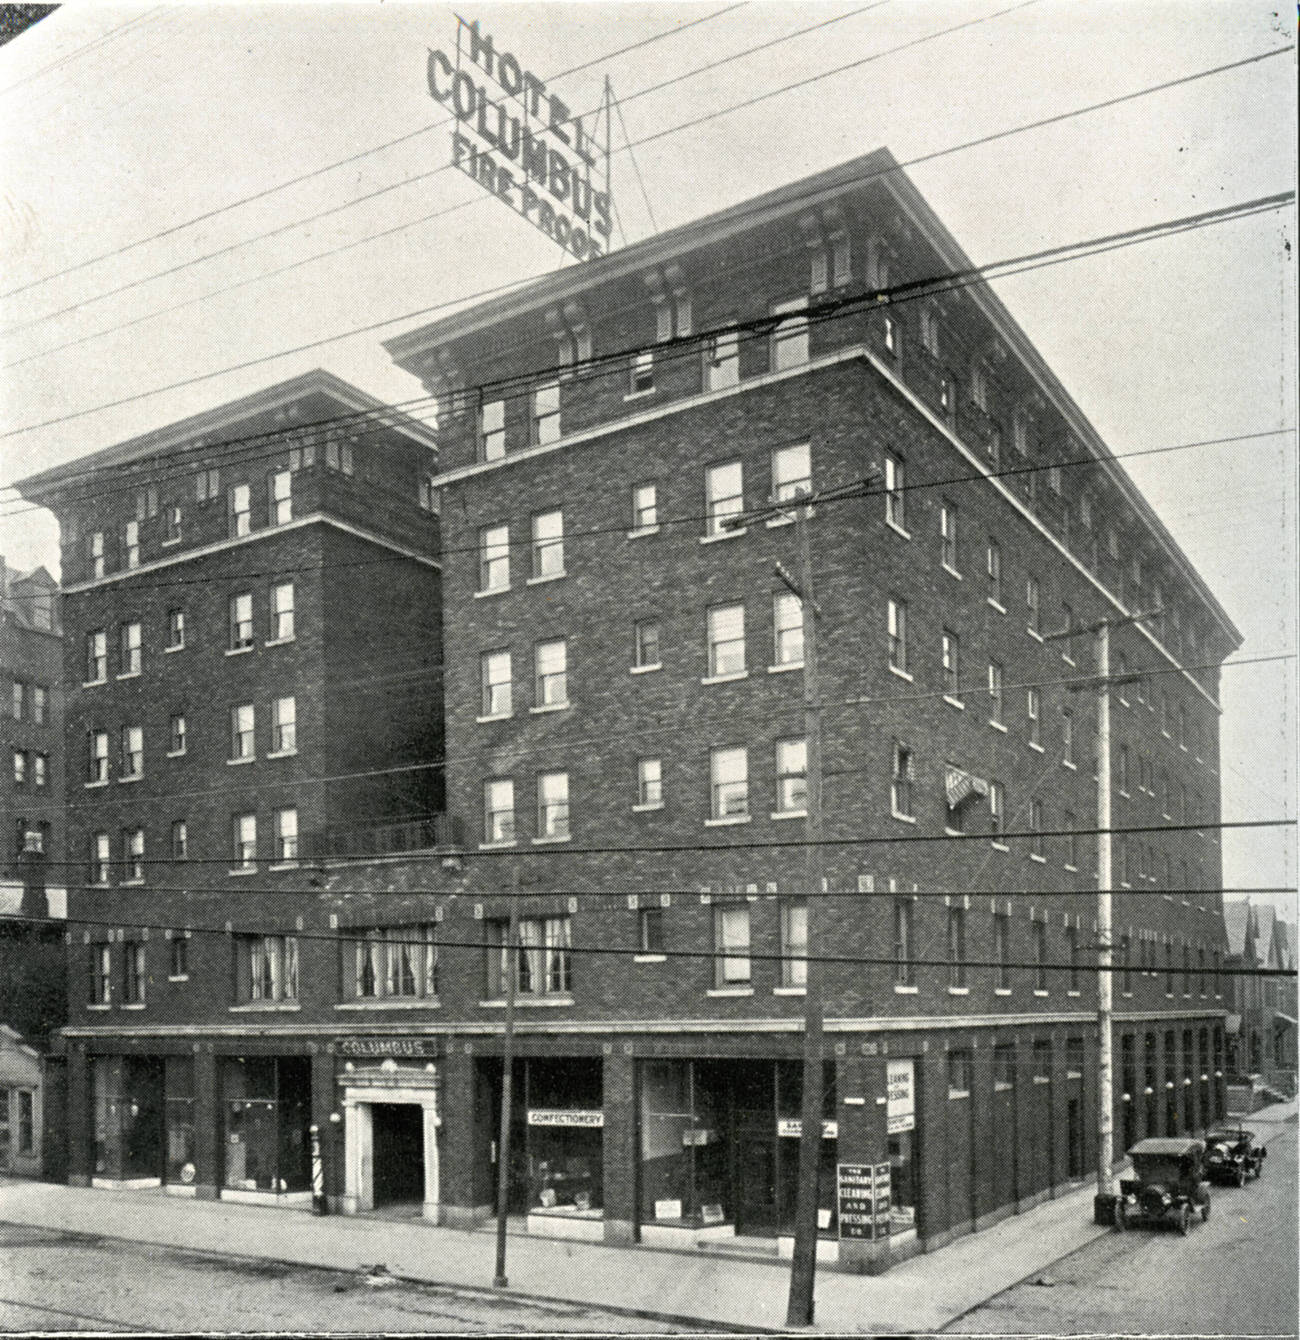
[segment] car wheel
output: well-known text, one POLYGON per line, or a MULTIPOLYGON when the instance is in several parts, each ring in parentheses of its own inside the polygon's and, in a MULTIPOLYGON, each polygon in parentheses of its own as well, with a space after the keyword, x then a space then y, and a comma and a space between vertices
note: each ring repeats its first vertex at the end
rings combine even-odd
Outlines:
POLYGON ((1234 1185, 1239 1188, 1244 1187, 1246 1180, 1246 1170, 1244 1166, 1239 1165, 1234 1172, 1234 1185))
POLYGON ((1184 1204, 1179 1207, 1177 1226, 1179 1234, 1183 1236, 1187 1236, 1190 1230, 1191 1218, 1190 1210, 1187 1204, 1184 1204))

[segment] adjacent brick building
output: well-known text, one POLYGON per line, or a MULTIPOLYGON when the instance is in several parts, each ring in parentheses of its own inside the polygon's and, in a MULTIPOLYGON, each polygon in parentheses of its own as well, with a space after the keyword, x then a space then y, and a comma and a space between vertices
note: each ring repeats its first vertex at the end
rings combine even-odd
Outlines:
MULTIPOLYGON (((96 1002, 96 966, 130 963, 130 921, 160 918, 150 866, 133 890, 110 878, 88 895, 124 923, 112 942, 77 931, 73 1040, 72 1092, 153 1094, 153 1128, 190 1152, 183 1165, 92 1166, 89 1110, 73 1117, 73 1175, 191 1181, 202 1193, 290 1195, 304 1187, 306 1126, 321 1130, 327 1192, 348 1212, 413 1197, 430 1217, 471 1224, 492 1204, 507 971, 519 992, 511 1204, 533 1231, 689 1246, 716 1237, 787 1246, 793 1210, 806 925, 800 846, 805 798, 800 608, 773 568, 795 564, 792 526, 724 521, 765 502, 880 477, 874 496, 818 505, 811 525, 824 722, 826 885, 819 905, 827 1021, 822 1217, 826 1253, 848 1268, 880 1268, 1086 1179, 1095 1157, 1096 705, 1090 625, 1158 607, 1164 616, 1112 633, 1114 822, 1116 854, 1116 1143, 1201 1128, 1222 1110, 1223 944, 1218 833, 1218 664, 1241 640, 1227 616, 999 300, 983 286, 898 289, 971 263, 883 150, 389 341, 388 351, 438 398, 438 458, 424 547, 375 519, 379 496, 417 498, 416 476, 385 462, 353 523, 411 551, 404 656, 426 670, 392 719, 438 706, 418 749, 400 728, 369 758, 377 770, 446 757, 443 819, 411 834, 397 787, 332 803, 328 776, 365 762, 316 753, 283 790, 325 835, 288 871, 202 869, 211 897, 174 864, 165 879, 187 889, 162 920, 230 931, 191 938, 186 981, 159 987, 132 1018, 115 996, 96 1002), (836 1171, 848 1167, 882 1192, 852 1232, 838 1222, 836 1171), (250 964, 262 998, 245 1000, 242 927, 270 935, 250 964), (512 966, 501 948, 517 879, 523 949, 512 966)), ((88 517, 57 503, 54 471, 22 486, 68 520, 68 623, 77 636, 133 618, 137 574, 85 571, 88 517)), ((340 702, 344 669, 326 633, 309 667, 318 696, 300 748, 369 719, 380 700, 340 702)), ((331 548, 312 597, 359 618, 393 600, 392 583, 331 548)), ((219 794, 195 802, 190 856, 220 847, 238 810, 221 744, 196 774, 219 794)), ((206 639, 192 650, 193 700, 227 712, 240 671, 206 639)), ((70 741, 129 711, 112 682, 86 688, 70 710, 70 741)), ((236 587, 204 552, 180 564, 217 627, 236 587)), ((165 653, 145 658, 158 712, 186 683, 165 653)), ((93 794, 75 842, 122 827, 93 794)), ((263 570, 289 562, 275 528, 253 530, 263 570)), ((140 586, 140 607, 163 629, 171 595, 140 586)), ((106 508, 111 455, 96 474, 96 509, 106 508)), ((251 702, 287 692, 268 677, 251 702)))

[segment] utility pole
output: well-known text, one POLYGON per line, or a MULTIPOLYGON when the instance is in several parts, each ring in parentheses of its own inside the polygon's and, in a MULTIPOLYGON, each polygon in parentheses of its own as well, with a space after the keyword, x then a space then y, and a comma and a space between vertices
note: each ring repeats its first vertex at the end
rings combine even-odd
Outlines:
POLYGON ((509 1174, 512 1095, 514 1026, 516 992, 519 906, 521 882, 520 870, 517 862, 513 868, 505 959, 506 999, 505 1025, 503 1043, 503 1071, 498 1149, 496 1250, 493 1286, 503 1288, 509 1284, 506 1269, 506 1232, 509 1174))
POLYGON ((794 518, 799 564, 797 582, 780 562, 775 565, 775 574, 801 602, 803 641, 803 696, 806 766, 805 843, 804 878, 806 910, 805 1016, 803 1034, 803 1082, 793 1254, 786 1320, 787 1327, 807 1327, 813 1324, 818 1221, 819 1179, 824 1102, 823 1049, 824 1018, 820 948, 820 900, 823 894, 821 702, 819 688, 816 620, 822 612, 816 603, 808 523, 815 503, 862 496, 879 478, 873 475, 846 487, 810 494, 733 518, 725 524, 731 529, 742 529, 749 521, 775 517, 794 518))
MULTIPOLYGON (((1114 1185, 1113 1058, 1113 864, 1110 689, 1113 683, 1128 682, 1141 676, 1135 675, 1112 681, 1110 671, 1110 628, 1140 622, 1161 613, 1156 610, 1097 622, 1091 629, 1096 635, 1096 679, 1069 686, 1072 692, 1095 688, 1098 692, 1098 751, 1097 806, 1098 849, 1097 938, 1097 1009, 1098 1055, 1096 1085, 1097 1119, 1097 1187, 1094 1199, 1094 1224, 1123 1227, 1114 1185)), ((1078 630, 1068 628, 1044 638, 1045 643, 1072 637, 1078 630)))

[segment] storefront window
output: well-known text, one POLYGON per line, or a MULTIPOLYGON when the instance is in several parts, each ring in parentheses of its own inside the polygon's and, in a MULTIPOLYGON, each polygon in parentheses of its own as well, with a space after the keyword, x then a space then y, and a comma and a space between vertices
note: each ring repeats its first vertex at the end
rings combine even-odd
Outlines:
POLYGON ((223 1095, 225 1104, 224 1185, 227 1189, 284 1193, 305 1190, 309 1185, 307 1126, 310 1112, 310 1067, 306 1057, 227 1058, 223 1071, 223 1095))
MULTIPOLYGON (((918 1162, 916 1142, 916 1115, 919 1105, 914 1061, 910 1059, 889 1060, 886 1071, 887 1095, 886 1099, 887 1143, 890 1172, 890 1235, 896 1240, 901 1234, 915 1232, 918 1197, 918 1162)), ((1007 1048, 998 1048, 1005 1058, 1002 1062, 1002 1083, 1014 1084, 1014 1053, 1007 1048)))
POLYGON ((174 1056, 165 1059, 165 1181, 171 1184, 192 1185, 196 1177, 194 1129, 194 1065, 192 1057, 174 1056))
POLYGON ((528 1208, 530 1213, 599 1218, 603 1211, 603 1103, 601 1059, 594 1058, 528 1059, 525 1075, 526 1135, 528 1158, 528 1208))
POLYGON ((158 1178, 161 1173, 162 1064, 157 1058, 144 1057, 102 1056, 94 1058, 92 1069, 92 1107, 95 1125, 95 1174, 111 1179, 158 1178))

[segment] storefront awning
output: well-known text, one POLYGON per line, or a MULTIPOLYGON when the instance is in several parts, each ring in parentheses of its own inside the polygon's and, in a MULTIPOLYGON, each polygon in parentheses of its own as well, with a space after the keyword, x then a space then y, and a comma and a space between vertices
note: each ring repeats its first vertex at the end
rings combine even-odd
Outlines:
POLYGON ((945 772, 945 787, 948 806, 953 810, 958 809, 965 800, 973 794, 982 797, 988 794, 988 782, 952 765, 947 765, 945 772))

